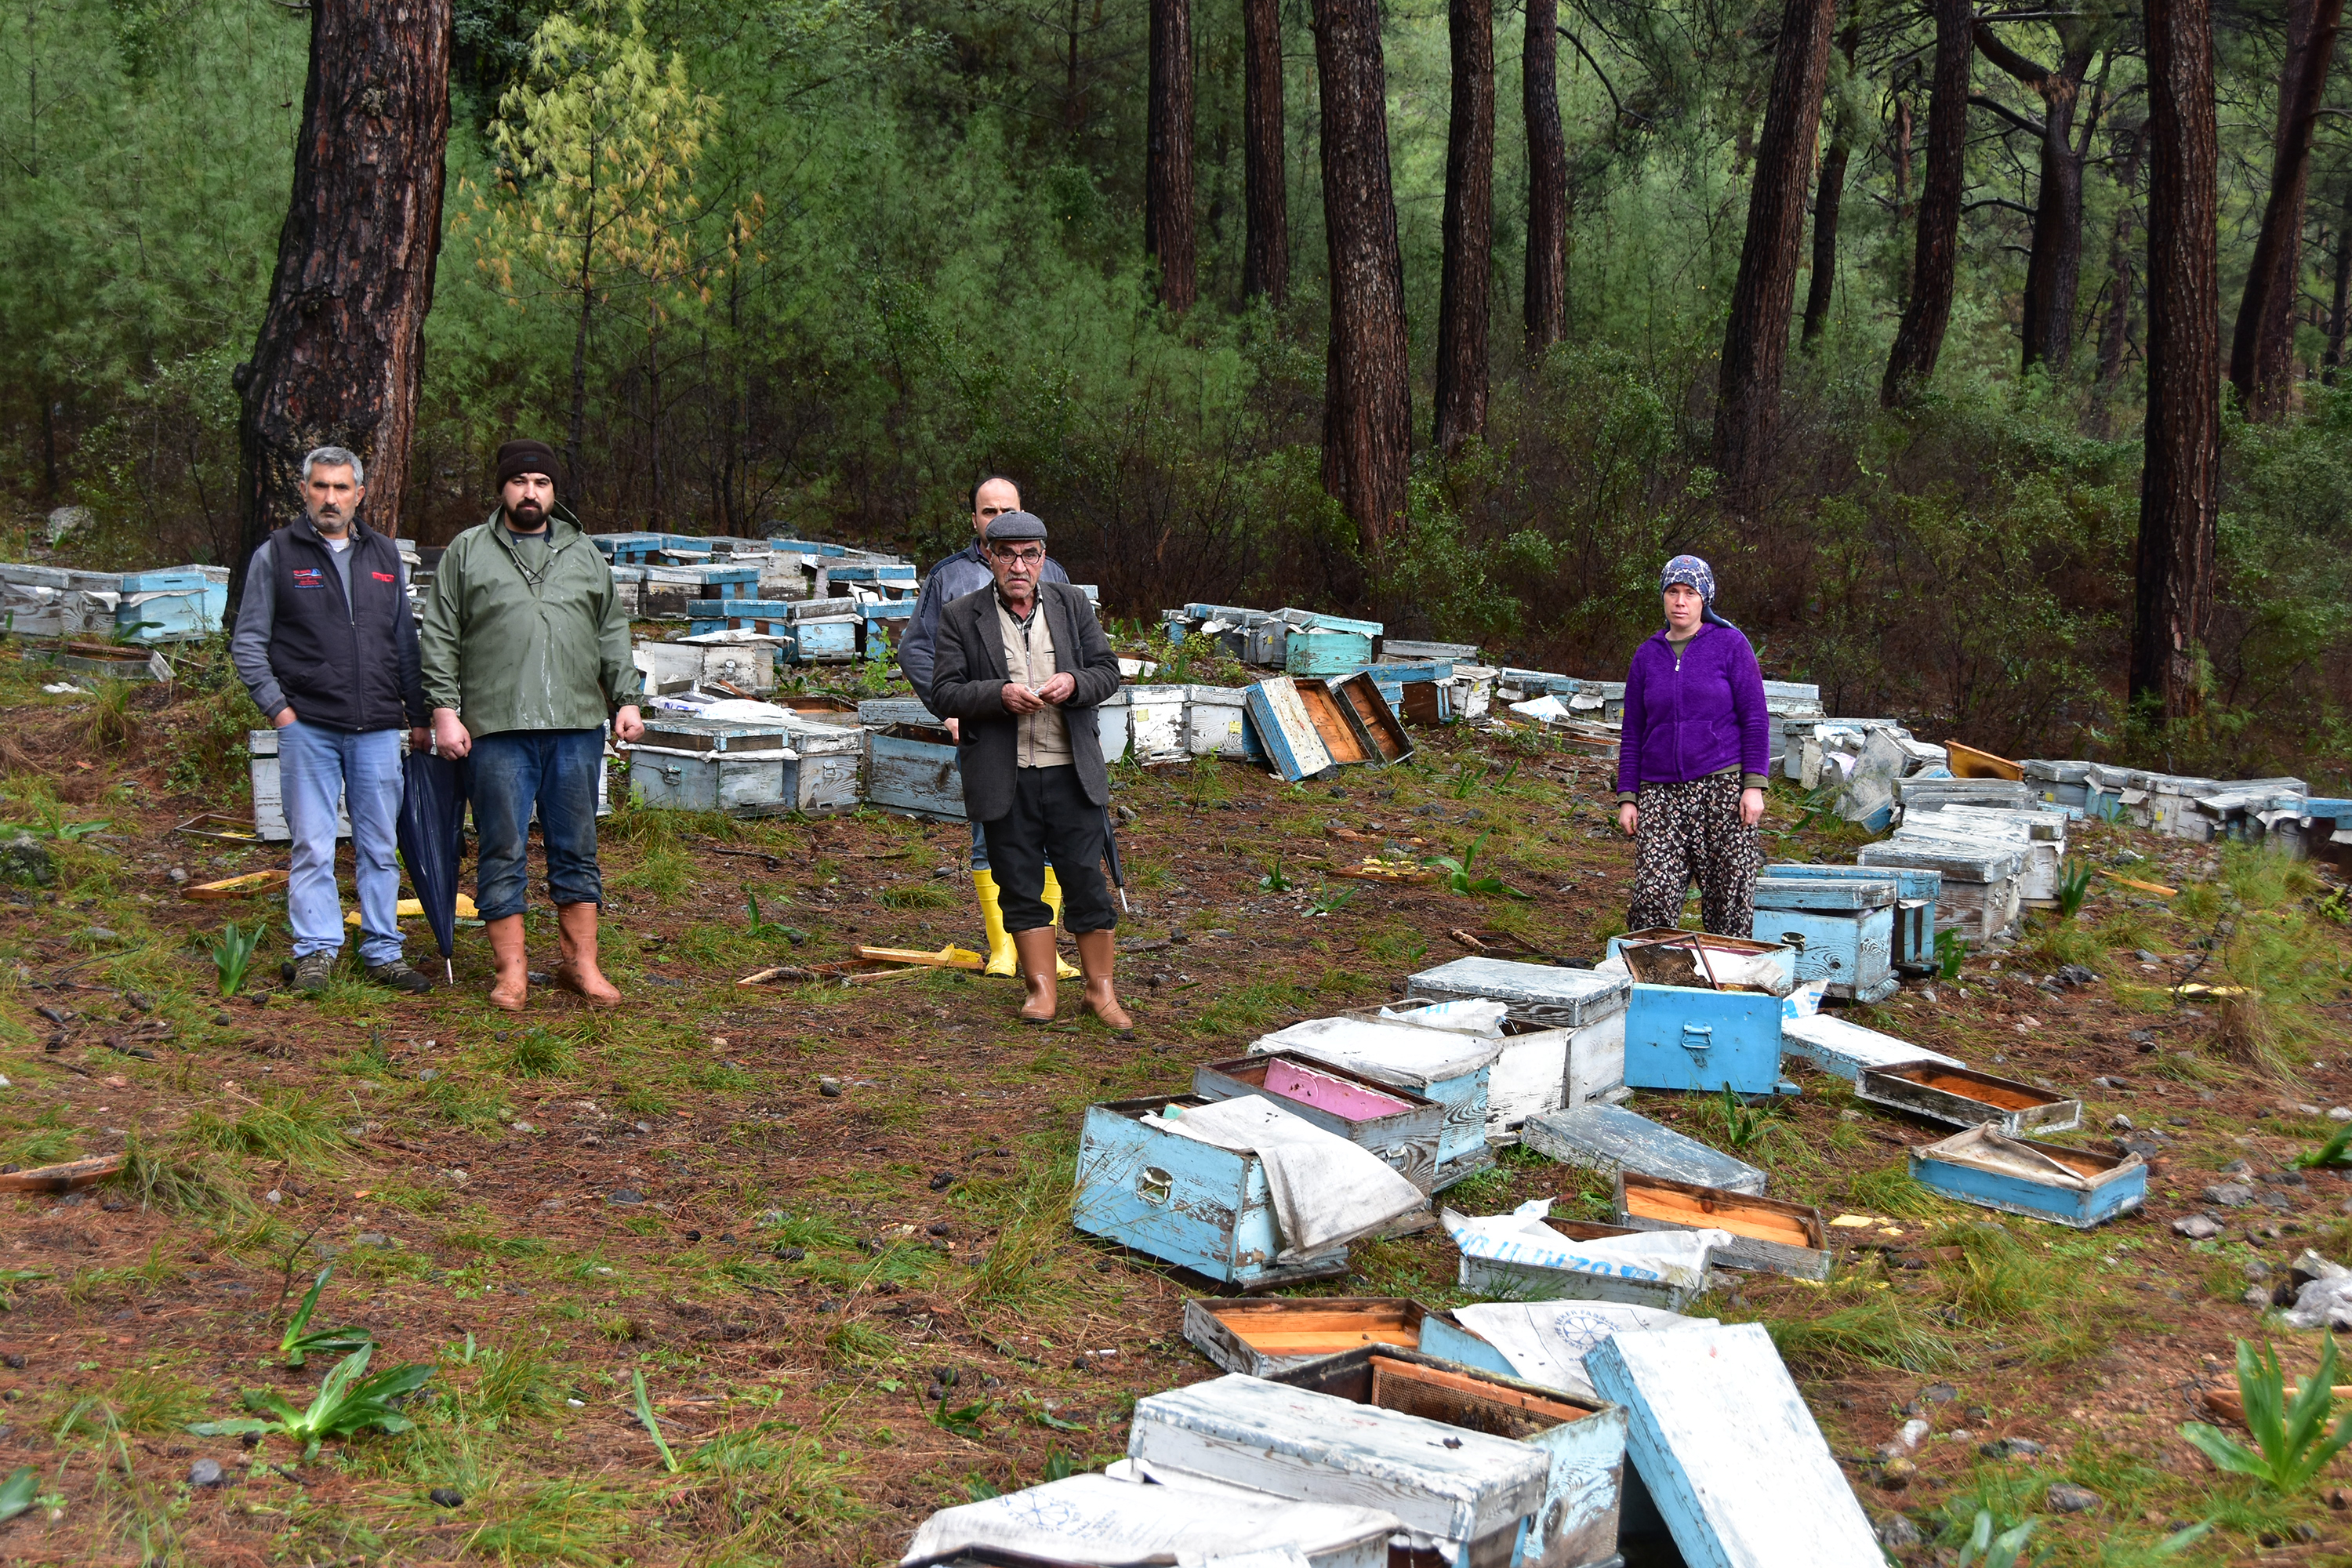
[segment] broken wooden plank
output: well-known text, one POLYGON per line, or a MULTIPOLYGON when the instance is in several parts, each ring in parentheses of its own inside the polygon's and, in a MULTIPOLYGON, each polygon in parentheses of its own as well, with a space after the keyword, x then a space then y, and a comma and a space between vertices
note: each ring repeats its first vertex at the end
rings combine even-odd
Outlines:
MULTIPOLYGON (((1464 1289, 1489 1299, 1512 1301, 1607 1301, 1677 1312, 1706 1289, 1706 1268, 1698 1266, 1681 1277, 1644 1268, 1563 1268, 1535 1261, 1479 1257, 1465 1250, 1459 1260, 1458 1282, 1464 1289)), ((1637 1234, 1632 1226, 1546 1218, 1540 1223, 1569 1243, 1598 1241, 1637 1234)))
POLYGON ((126 1156, 120 1153, 85 1158, 0 1174, 0 1193, 64 1194, 75 1191, 120 1173, 125 1167, 126 1156))
POLYGON ((1955 779, 1989 779, 2017 782, 2024 779, 2023 764, 1948 739, 1944 744, 1947 753, 1946 765, 1955 779))
POLYGON ((1804 1059, 1821 1070, 1853 1082, 1864 1069, 1927 1061, 1955 1068, 1965 1065, 1957 1059, 1828 1014, 1815 1014, 1801 1018, 1784 1018, 1780 1026, 1783 1055, 1804 1059))
POLYGON ((1301 699, 1297 683, 1287 676, 1272 677, 1246 689, 1246 710, 1278 776, 1294 784, 1319 775, 1334 765, 1334 760, 1301 699))
POLYGON ((857 958, 893 963, 979 971, 985 961, 977 952, 950 944, 936 951, 857 945, 853 950, 857 958))
POLYGON ((200 900, 218 900, 255 896, 286 886, 290 879, 290 872, 283 868, 272 868, 186 887, 181 891, 184 899, 200 900))
POLYGON ((2178 889, 2161 885, 2126 877, 2105 868, 2098 868, 2098 874, 2121 885, 2166 898, 2178 896, 2178 889))
POLYGON ((1762 1325, 1742 1324, 1612 1336, 1586 1353, 1585 1367, 1597 1391, 1627 1409, 1629 1455, 1685 1562, 1694 1568, 1883 1568, 1885 1559, 1870 1523, 1762 1325))

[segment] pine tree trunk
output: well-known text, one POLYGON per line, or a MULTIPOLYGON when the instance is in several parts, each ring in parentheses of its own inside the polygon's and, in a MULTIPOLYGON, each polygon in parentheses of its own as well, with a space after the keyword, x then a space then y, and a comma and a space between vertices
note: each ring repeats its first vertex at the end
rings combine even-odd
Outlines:
POLYGON ((2116 216, 2109 250, 2107 300, 2099 344, 2095 397, 2097 433, 2105 437, 2108 401, 2119 379, 2129 342, 2131 316, 2136 293, 2132 286, 2128 244, 2132 222, 2128 199, 2137 190, 2147 139, 2147 128, 2144 123, 2131 137, 2116 183, 2126 200, 2116 216))
POLYGON ((1745 510, 1769 458, 1794 300, 1795 274, 1804 235, 1806 195, 1814 159, 1834 15, 1834 0, 1786 0, 1761 136, 1759 141, 1742 256, 1726 331, 1713 441, 1713 465, 1723 478, 1727 500, 1735 510, 1745 510))
POLYGON ((1526 0, 1526 26, 1522 68, 1523 107, 1528 168, 1527 250, 1524 276, 1524 310, 1527 353, 1532 361, 1565 335, 1565 229, 1568 201, 1566 155, 1557 93, 1557 0, 1526 0))
POLYGON ((2273 172, 2261 229, 2242 293, 2233 336, 2229 374, 2249 418, 2273 420, 2285 413, 2294 381, 2294 308, 2302 279, 2301 233, 2314 141, 2343 11, 2343 0, 2289 0, 2287 48, 2282 71, 2273 172))
POLYGON ((1246 224, 1243 289, 1244 300, 1264 296, 1278 308, 1286 300, 1290 268, 1286 212, 1285 93, 1279 0, 1244 0, 1244 169, 1246 224))
POLYGON ((1936 45, 1933 90, 1928 112, 1927 165, 1918 207, 1910 289, 1882 384, 1882 405, 1891 407, 1904 405, 1934 372, 1948 323, 1955 286, 1958 215, 1962 197, 1967 103, 1974 48, 1969 0, 1935 0, 1936 45))
POLYGON ((2131 698, 2156 707, 2166 721, 2187 717, 2199 706, 2198 661, 2213 600, 2219 458, 2218 142, 2212 30, 2208 0, 2147 0, 2146 22, 2150 123, 2150 181, 2147 205, 2147 368, 2141 504, 2136 567, 2136 615, 2129 674, 2131 698))
POLYGON ((238 595, 251 554, 275 528, 300 515, 299 465, 307 451, 320 445, 342 446, 360 455, 366 468, 365 521, 381 533, 398 531, 422 378, 423 337, 440 238, 452 17, 450 0, 313 0, 310 59, 291 195, 268 300, 253 355, 231 378, 240 395, 240 508, 244 542, 234 566, 238 595))
POLYGON ((1365 561, 1378 572, 1387 536, 1405 511, 1411 442, 1411 397, 1400 241, 1389 158, 1383 57, 1377 0, 1316 0, 1315 11, 1330 310, 1323 459, 1324 484, 1356 525, 1365 561))
POLYGON ((2323 380, 2326 384, 2335 385, 2344 359, 2347 323, 2347 306, 2352 306, 2352 232, 2341 229, 2336 233, 2332 297, 2327 321, 2327 343, 2323 354, 2323 380))
POLYGON ((1492 258, 1492 195, 1495 126, 1495 97, 1491 0, 1449 0, 1452 74, 1446 182, 1444 204, 1441 294, 1435 378, 1434 445, 1450 456, 1466 440, 1485 434, 1489 385, 1488 369, 1492 258))
POLYGON ((1834 295, 1838 233, 1844 184, 1851 151, 1842 115, 1830 149, 1822 159, 1814 207, 1811 273, 1801 341, 1810 349, 1822 334, 1834 295))
POLYGON ((1974 24, 1976 47, 1987 58, 2034 92, 2042 103, 2043 115, 2039 126, 2039 181, 2022 308, 2021 368, 2029 372, 2039 363, 2053 374, 2062 373, 2070 360, 2081 272, 2084 150, 2076 147, 2072 131, 2082 91, 2104 30, 2099 27, 2069 18, 2057 23, 2063 51, 2056 68, 2044 68, 2008 46, 1986 21, 1974 24))
POLYGON ((1193 153, 1194 90, 1190 0, 1150 0, 1145 251, 1160 262, 1160 299, 1171 312, 1181 314, 1196 300, 1193 153))

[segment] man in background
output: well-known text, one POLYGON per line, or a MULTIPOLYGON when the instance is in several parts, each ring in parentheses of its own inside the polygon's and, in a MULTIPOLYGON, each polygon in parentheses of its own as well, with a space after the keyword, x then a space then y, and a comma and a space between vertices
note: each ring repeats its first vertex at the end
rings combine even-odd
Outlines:
MULTIPOLYGON (((994 583, 985 532, 995 518, 1021 511, 1021 496, 1014 481, 1001 474, 984 478, 971 492, 972 543, 938 563, 928 574, 898 648, 898 665, 919 698, 927 700, 935 668, 938 628, 941 610, 947 604, 994 583)), ((1000 892, 980 822, 971 822, 971 868, 990 950, 983 973, 1009 977, 1018 973, 1018 954, 1003 923, 1000 892)), ((1054 923, 1060 922, 1064 894, 1051 864, 1045 870, 1044 900, 1052 909, 1054 923)), ((1059 563, 1047 557, 1038 582, 1066 584, 1070 580, 1059 563)), ((1079 972, 1056 959, 1060 979, 1075 978, 1079 972)), ((945 720, 951 736, 960 740, 961 721, 951 717, 945 720)))
POLYGON ((409 994, 427 991, 430 982, 404 962, 396 915, 400 874, 396 855, 397 816, 404 791, 403 730, 423 748, 426 716, 416 630, 406 595, 406 574, 392 539, 356 521, 364 493, 364 466, 354 453, 331 445, 310 451, 301 466, 305 515, 262 543, 251 561, 231 646, 232 660, 259 710, 278 733, 280 786, 291 837, 289 916, 294 940, 290 981, 299 991, 316 994, 330 984, 346 931, 335 875, 340 807, 349 812, 360 920, 359 955, 368 980, 409 994))
POLYGON ((644 734, 627 617, 604 556, 587 540, 576 516, 557 500, 556 454, 543 442, 515 439, 497 455, 500 505, 485 522, 458 535, 436 566, 422 635, 423 684, 431 704, 435 742, 443 756, 468 760, 468 793, 479 844, 476 903, 488 930, 496 969, 489 1002, 510 1012, 524 1008, 529 980, 523 915, 528 887, 528 832, 535 806, 541 826, 551 900, 556 905, 562 952, 554 981, 596 1006, 616 1006, 622 998, 597 965, 601 879, 596 856, 595 813, 607 716, 618 739, 634 742, 644 734))

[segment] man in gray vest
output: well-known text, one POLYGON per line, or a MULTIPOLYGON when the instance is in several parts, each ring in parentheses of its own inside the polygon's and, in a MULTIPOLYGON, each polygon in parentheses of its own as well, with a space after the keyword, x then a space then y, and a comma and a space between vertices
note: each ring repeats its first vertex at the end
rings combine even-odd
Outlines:
POLYGON ((231 646, 232 658, 257 707, 278 732, 280 785, 291 837, 289 916, 293 933, 292 984, 312 994, 328 987, 345 931, 335 876, 340 806, 349 813, 360 921, 360 957, 368 979, 403 992, 424 993, 430 983, 404 962, 396 915, 400 871, 396 857, 396 821, 404 789, 403 730, 423 749, 428 715, 421 682, 418 637, 406 595, 406 574, 392 540, 355 521, 364 495, 362 462, 347 449, 324 446, 307 454, 301 468, 306 515, 261 544, 250 564, 231 646))
POLYGON ((993 583, 948 604, 940 613, 929 706, 935 714, 960 721, 961 773, 967 816, 982 826, 1027 992, 1019 1017, 1025 1023, 1050 1023, 1056 1007, 1056 957, 1052 911, 1042 895, 1048 860, 1061 871, 1066 922, 1078 949, 1087 1009, 1121 1036, 1133 1028, 1113 988, 1116 915, 1102 872, 1109 784, 1095 710, 1121 684, 1118 661, 1086 596, 1073 585, 1039 583, 1045 560, 1045 525, 1034 515, 1018 511, 996 517, 985 532, 993 583))

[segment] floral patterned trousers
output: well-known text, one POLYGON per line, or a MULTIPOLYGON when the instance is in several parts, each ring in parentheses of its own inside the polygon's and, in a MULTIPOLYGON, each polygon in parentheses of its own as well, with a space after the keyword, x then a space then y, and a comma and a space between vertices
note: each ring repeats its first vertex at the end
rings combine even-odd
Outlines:
POLYGON ((1740 814, 1741 775, 1735 772, 1682 783, 1642 784, 1637 799, 1636 859, 1628 931, 1677 927, 1687 889, 1694 879, 1700 889, 1703 927, 1709 933, 1747 938, 1752 933, 1755 886, 1762 858, 1759 830, 1742 824, 1740 814))

